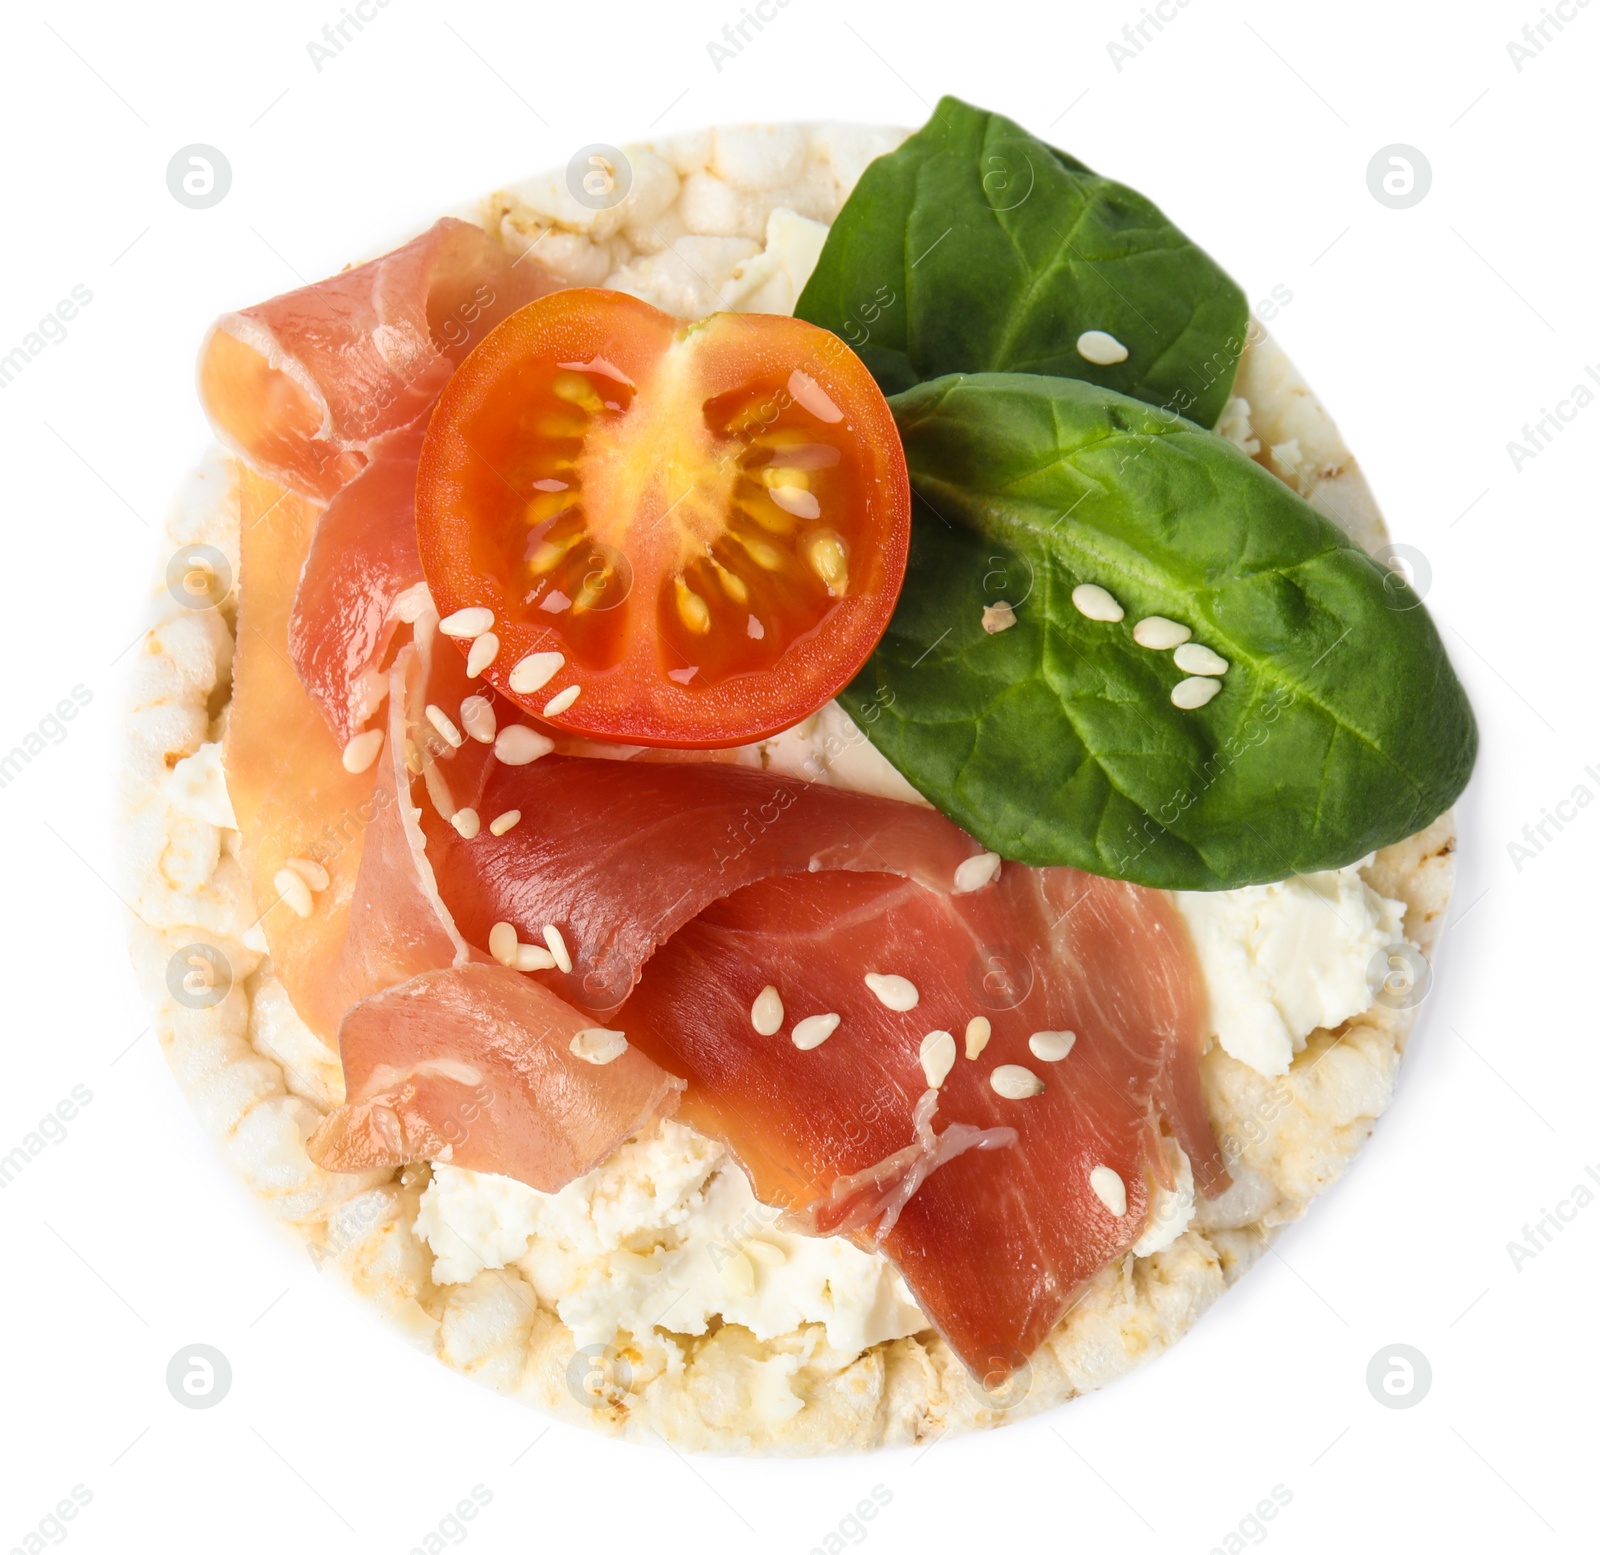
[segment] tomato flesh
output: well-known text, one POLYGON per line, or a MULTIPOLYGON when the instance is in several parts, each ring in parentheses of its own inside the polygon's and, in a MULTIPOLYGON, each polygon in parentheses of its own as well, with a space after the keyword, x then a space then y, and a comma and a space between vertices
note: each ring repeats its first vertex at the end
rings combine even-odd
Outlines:
POLYGON ((773 315, 719 314, 689 326, 623 293, 578 289, 551 294, 520 309, 490 333, 447 383, 426 435, 417 486, 417 526, 424 571, 440 614, 478 606, 492 610, 500 649, 484 678, 536 716, 570 732, 613 742, 689 746, 742 744, 790 726, 830 699, 858 670, 886 628, 905 570, 911 508, 904 459, 890 410, 863 363, 835 336, 803 321, 773 315), (536 687, 512 670, 533 654, 554 671, 536 687))

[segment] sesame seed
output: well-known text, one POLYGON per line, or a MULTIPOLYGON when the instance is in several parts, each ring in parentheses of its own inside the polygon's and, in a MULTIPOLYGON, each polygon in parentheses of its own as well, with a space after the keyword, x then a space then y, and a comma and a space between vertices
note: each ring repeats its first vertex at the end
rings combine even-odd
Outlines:
POLYGON ((285 866, 276 872, 273 883, 280 897, 299 918, 307 918, 311 915, 314 905, 311 889, 301 875, 291 868, 285 866))
POLYGON ((1027 1099, 1042 1093, 1045 1089, 1044 1082, 1024 1065, 1006 1064, 995 1067, 990 1076, 991 1089, 1004 1098, 1014 1100, 1027 1099))
POLYGON ((1186 642, 1178 647, 1174 654, 1174 662, 1179 669, 1190 675, 1220 676, 1228 670, 1229 662, 1204 645, 1193 642, 1186 642))
POLYGON ((1215 678, 1191 676, 1179 682, 1172 690, 1170 699, 1173 705, 1183 710, 1192 710, 1204 706, 1221 690, 1221 682, 1215 678))
POLYGON ((571 973, 573 964, 561 930, 555 924, 546 924, 542 931, 545 942, 559 969, 564 973, 571 973))
POLYGON ((964 1035, 965 1043, 965 1055, 968 1060, 977 1060, 989 1042, 992 1032, 991 1022, 985 1016, 974 1016, 967 1024, 964 1035))
POLYGON ((957 1051, 953 1035, 947 1031, 935 1030, 924 1035, 919 1047, 919 1058, 928 1086, 937 1089, 948 1076, 956 1061, 957 1051))
POLYGON ((568 1049, 576 1056, 592 1064, 603 1065, 613 1061, 626 1051, 628 1045, 624 1033, 601 1027, 592 1027, 581 1030, 573 1036, 568 1049))
POLYGON ((1106 589, 1094 584, 1079 584, 1073 590, 1071 596, 1072 603, 1078 611, 1089 619, 1111 623, 1120 622, 1124 616, 1124 609, 1106 589))
POLYGON ((1127 1213, 1127 1197, 1125 1184, 1121 1176, 1113 1169, 1101 1163, 1095 1166, 1089 1175, 1090 1188, 1101 1201, 1115 1216, 1122 1217, 1127 1213))
POLYGON ((468 607, 456 611, 443 619, 439 624, 442 633, 453 638, 475 638, 491 629, 495 619, 492 611, 484 607, 468 607))
POLYGON ((805 372, 795 368, 787 381, 787 388, 791 397, 806 410, 825 423, 834 424, 844 420, 844 413, 816 380, 805 372))
POLYGON ((1068 1055, 1076 1041, 1076 1032, 1069 1030, 1045 1030, 1032 1033, 1028 1043, 1031 1053, 1038 1059, 1045 1062, 1060 1062, 1068 1055))
POLYGON ((518 972, 530 972, 556 969, 555 957, 545 947, 526 944, 517 944, 515 951, 513 965, 518 972))
POLYGON ((329 873, 319 862, 303 857, 291 857, 285 861, 285 867, 291 869, 301 877, 314 893, 328 888, 330 881, 329 873))
POLYGON ((453 748, 459 748, 464 742, 465 737, 450 718, 437 705, 429 703, 424 709, 428 721, 443 739, 453 748))
POLYGON ((987 885, 998 876, 1002 862, 1000 856, 993 852, 985 852, 968 858, 957 867, 954 877, 955 893, 962 894, 973 892, 987 885))
POLYGON ((753 1239, 745 1244, 744 1250, 753 1260, 770 1267, 779 1267, 787 1262, 787 1254, 784 1249, 772 1243, 758 1239, 753 1239))
POLYGON ((793 516, 808 520, 820 517, 821 507, 816 496, 806 488, 794 485, 777 485, 770 488, 768 494, 776 505, 793 516))
POLYGON ((1114 365, 1127 360, 1129 354, 1127 348, 1113 336, 1101 330, 1087 330, 1080 334, 1076 343, 1078 353, 1086 360, 1096 365, 1114 365))
POLYGON ((1000 600, 984 607, 981 620, 982 629, 988 634, 993 635, 1013 627, 1017 620, 1014 607, 1008 601, 1000 600))
POLYGON ((488 946, 491 956, 498 962, 508 967, 515 967, 518 944, 517 930, 514 925, 506 921, 494 923, 489 932, 488 946))
POLYGON ((527 765, 554 749, 554 741, 528 726, 519 724, 508 726, 500 730, 494 741, 494 754, 500 762, 509 766, 527 765))
POLYGON ((1152 615, 1139 621, 1133 629, 1133 636, 1136 643, 1149 649, 1163 651, 1177 647, 1189 640, 1192 635, 1190 628, 1168 618, 1152 615))
POLYGON ((478 835, 480 828, 480 819, 477 811, 470 807, 464 807, 454 812, 450 818, 450 823, 462 838, 470 841, 478 835))
POLYGON ((509 687, 514 693, 527 694, 540 690, 565 664, 564 655, 558 652, 539 652, 524 657, 512 668, 508 680, 509 687))
POLYGON ((521 810, 513 809, 502 813, 491 821, 489 827, 490 833, 496 837, 501 837, 517 825, 521 818, 521 810))
POLYGON ((734 1254, 723 1263, 720 1273, 724 1284, 735 1294, 750 1297, 756 1293, 756 1274, 754 1265, 749 1257, 742 1251, 734 1254))
POLYGON ((784 1011, 780 995, 775 986, 769 984, 762 989, 753 1002, 750 1014, 751 1022, 758 1035, 771 1036, 781 1028, 784 1016, 784 1011))
POLYGON ((885 1007, 898 1012, 905 1012, 915 1008, 919 1000, 919 993, 915 985, 902 976, 872 972, 865 975, 864 981, 869 989, 885 1007))
POLYGON ((474 695, 464 698, 460 706, 462 727, 469 736, 480 743, 493 744, 496 734, 497 722, 492 703, 486 697, 474 695))
POLYGON ((578 700, 581 688, 577 685, 572 685, 558 693, 545 703, 542 712, 544 717, 551 718, 556 717, 566 712, 578 700))
POLYGON ((795 1047, 803 1051, 814 1049, 830 1037, 840 1024, 841 1017, 835 1013, 827 1013, 807 1017, 796 1023, 791 1032, 791 1039, 795 1047))
POLYGON ((493 632, 484 632, 473 639, 467 658, 466 671, 469 678, 476 678, 493 663, 498 653, 500 645, 499 639, 493 632))
POLYGON ((347 772, 358 774, 370 768, 381 750, 385 732, 381 729, 371 729, 357 734, 348 741, 342 752, 342 764, 347 772))

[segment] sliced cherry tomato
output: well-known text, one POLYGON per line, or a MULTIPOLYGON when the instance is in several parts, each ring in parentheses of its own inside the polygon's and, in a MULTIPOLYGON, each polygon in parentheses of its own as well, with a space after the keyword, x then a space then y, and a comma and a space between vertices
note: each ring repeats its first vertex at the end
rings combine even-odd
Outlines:
POLYGON ((836 335, 789 316, 722 313, 689 325, 620 292, 575 288, 529 303, 492 330, 449 380, 426 432, 415 506, 423 569, 441 616, 476 607, 492 611, 499 651, 484 675, 497 689, 552 726, 605 741, 695 747, 741 744, 787 728, 825 703, 858 671, 887 626, 905 572, 910 526, 909 486, 900 441, 887 403, 864 365, 836 335))

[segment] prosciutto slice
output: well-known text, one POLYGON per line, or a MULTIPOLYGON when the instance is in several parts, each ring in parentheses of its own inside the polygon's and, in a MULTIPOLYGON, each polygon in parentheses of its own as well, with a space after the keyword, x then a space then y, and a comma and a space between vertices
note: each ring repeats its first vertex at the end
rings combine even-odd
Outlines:
POLYGON ((574 1054, 571 1042, 589 1023, 530 979, 496 965, 474 963, 419 974, 352 1007, 340 1030, 349 1100, 327 1118, 307 1144, 312 1157, 331 1170, 353 1171, 423 1160, 443 1160, 476 1170, 510 1175, 552 1193, 597 1165, 625 1138, 646 1128, 676 1105, 683 1085, 631 1046, 606 1064, 594 1064, 574 1054))
POLYGON ((420 973, 469 961, 473 954, 439 895, 420 825, 421 812, 413 797, 412 767, 419 759, 413 732, 421 715, 428 660, 435 645, 427 620, 419 623, 420 639, 402 649, 389 676, 389 712, 385 740, 348 921, 339 955, 326 971, 332 984, 327 1001, 344 1008, 420 973))
POLYGON ((944 894, 895 875, 837 872, 776 878, 747 886, 704 911, 658 950, 613 1024, 690 1084, 679 1117, 731 1146, 762 1201, 782 1206, 803 1230, 842 1230, 893 1258, 932 1322, 978 1375, 1006 1374, 1033 1351, 1098 1271, 1133 1246, 1146 1219, 1152 1184, 1168 1178, 1157 1125, 1163 1121, 1188 1154, 1201 1187, 1214 1193, 1228 1181, 1197 1088, 1203 1026, 1202 988, 1191 948, 1173 909, 1160 894, 1070 871, 1007 866, 996 887, 966 896, 944 894), (959 1055, 937 1089, 937 1115, 929 1120, 922 1043, 928 1032, 950 1032, 959 1051, 972 1017, 987 1018, 993 1033, 975 1061, 959 1055), (909 1011, 888 1009, 863 980, 871 971, 909 978, 919 998, 909 1011), (752 1028, 751 1004, 766 985, 777 987, 786 1013, 781 1031, 762 1037, 752 1028), (1010 1100, 991 1083, 1001 1066, 1017 1066, 1043 1082, 1040 1094, 1010 1100), (792 1039, 796 1023, 819 1014, 840 1017, 821 1045, 803 1051, 792 1039), (1033 1033, 1076 1033, 1064 1059, 1042 1062, 1028 1045, 1033 1033), (911 1171, 919 1174, 908 1196, 891 1191, 911 1171))
POLYGON ((507 1173, 551 1192, 596 1164, 623 1140, 672 1110, 683 1084, 632 1047, 600 1065, 579 1055, 572 1042, 591 1023, 537 982, 493 964, 467 944, 439 896, 412 794, 412 768, 430 760, 424 708, 436 648, 452 666, 460 657, 435 637, 433 616, 418 621, 416 641, 401 650, 390 676, 388 732, 342 946, 320 994, 324 1002, 346 1008, 338 1033, 347 1097, 307 1142, 312 1158, 331 1170, 355 1171, 439 1158, 475 1168, 507 1173))
POLYGON ((389 254, 217 320, 203 345, 198 375, 202 402, 220 438, 263 473, 301 494, 326 501, 371 463, 375 441, 426 413, 452 370, 488 328, 525 303, 556 288, 557 281, 531 260, 514 260, 476 224, 448 218, 389 254))
POLYGON ((340 747, 294 671, 287 641, 295 582, 321 512, 316 504, 285 490, 246 467, 236 466, 241 524, 239 594, 232 701, 224 753, 225 778, 242 839, 242 851, 275 970, 299 1015, 325 1040, 334 1041, 347 1006, 326 973, 343 943, 380 767, 353 774, 342 765, 340 747), (275 880, 291 859, 305 859, 325 870, 329 883, 314 893, 311 914, 302 918, 282 896, 275 880))
POLYGON ((411 603, 425 590, 415 531, 414 498, 417 468, 426 421, 421 419, 375 439, 369 447, 370 464, 332 499, 317 525, 296 589, 288 633, 289 652, 298 675, 342 748, 374 715, 384 695, 383 663, 411 603))
POLYGON ((842 870, 882 870, 917 880, 936 891, 952 891, 958 866, 983 852, 981 846, 932 809, 886 801, 777 774, 714 763, 623 762, 550 755, 522 768, 484 760, 467 751, 472 776, 444 764, 452 803, 475 809, 485 826, 493 817, 518 809, 525 820, 499 839, 484 830, 467 842, 438 812, 425 815, 424 824, 442 895, 469 940, 485 945, 493 923, 511 922, 523 942, 541 944, 546 924, 559 929, 572 956, 572 971, 539 973, 546 985, 579 1008, 601 1017, 623 1003, 650 954, 710 904, 754 881, 778 874, 842 870))
POLYGON ((486 331, 516 308, 554 288, 555 280, 532 261, 513 261, 490 236, 471 223, 447 219, 391 254, 219 320, 207 337, 200 363, 201 396, 218 434, 257 470, 299 494, 329 502, 301 564, 289 635, 292 662, 341 747, 370 720, 381 697, 384 658, 423 578, 415 536, 414 487, 427 416, 451 371, 486 331))
POLYGON ((308 1142, 314 1156, 332 1170, 361 1170, 441 1157, 556 1189, 674 1107, 683 1084, 632 1047, 604 1066, 588 1063, 569 1048, 588 1021, 534 981, 491 964, 466 944, 440 900, 422 845, 408 755, 427 771, 437 743, 418 703, 466 680, 458 652, 432 638, 430 616, 418 621, 419 642, 402 650, 390 678, 390 716, 382 753, 365 772, 346 772, 340 749, 289 661, 290 594, 319 517, 317 506, 240 467, 241 559, 234 691, 224 768, 275 973, 308 1026, 341 1049, 348 1097, 308 1142), (328 875, 304 918, 285 900, 275 880, 292 858, 310 862, 328 875))
POLYGON ((349 1005, 392 982, 455 957, 465 944, 436 901, 430 869, 425 887, 418 871, 425 862, 404 760, 414 721, 424 717, 419 703, 430 666, 440 661, 462 673, 455 650, 436 655, 418 648, 383 684, 399 684, 400 734, 388 727, 379 756, 360 773, 346 770, 339 745, 295 671, 289 648, 293 584, 323 516, 317 506, 238 465, 241 536, 238 621, 233 668, 233 699, 224 753, 225 776, 274 969, 301 1018, 324 1040, 334 1042, 349 1005), (324 870, 328 882, 313 890, 310 914, 301 917, 279 887, 278 876, 297 859, 324 870))
POLYGON ((1204 989, 1183 924, 1163 894, 1066 870, 1004 865, 996 883, 957 892, 957 869, 981 850, 937 811, 721 764, 630 764, 556 755, 510 768, 467 743, 437 760, 440 797, 422 818, 441 893, 469 941, 482 944, 495 921, 513 922, 523 943, 541 944, 546 923, 559 928, 573 968, 533 974, 690 1083, 678 1115, 731 1147, 763 1201, 784 1206, 798 1229, 847 1234, 892 1256, 933 1322, 975 1372, 1004 1373, 1033 1350, 1096 1273, 1138 1240, 1155 1184, 1171 1185, 1162 1128, 1186 1150, 1202 1190, 1216 1192, 1228 1181, 1199 1093, 1204 989), (922 1061, 924 1039, 943 1031, 958 1051, 975 1016, 991 1024, 982 1052, 932 1075, 922 1061), (445 817, 469 802, 483 821, 515 808, 523 818, 503 836, 462 837, 445 817), (758 1034, 752 1009, 766 987, 777 988, 785 1015, 776 1035, 758 1034), (796 1026, 820 1015, 839 1020, 818 1046, 797 1046, 796 1026), (907 979, 916 1003, 879 998, 868 974, 907 979), (1014 1080, 1040 1082, 1039 1094, 1014 1097, 995 1089, 995 1071, 1014 1080), (1037 1032, 1050 1055, 1072 1034, 1065 1058, 1040 1058, 1029 1044, 1037 1032))

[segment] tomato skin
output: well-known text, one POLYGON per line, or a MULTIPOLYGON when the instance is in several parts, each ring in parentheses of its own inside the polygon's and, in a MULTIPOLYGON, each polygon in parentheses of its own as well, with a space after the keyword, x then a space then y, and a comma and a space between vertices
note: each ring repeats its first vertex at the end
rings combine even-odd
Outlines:
POLYGON ((500 650, 482 677, 539 721, 572 735, 625 744, 704 748, 745 744, 789 728, 832 698, 858 671, 887 627, 907 564, 911 504, 905 461, 890 409, 865 366, 834 334, 784 315, 722 314, 688 325, 622 293, 574 288, 531 302, 493 329, 450 378, 430 419, 419 467, 415 514, 424 572, 441 617, 472 606, 491 609, 500 650), (555 669, 536 686, 511 672, 533 654, 555 669))

